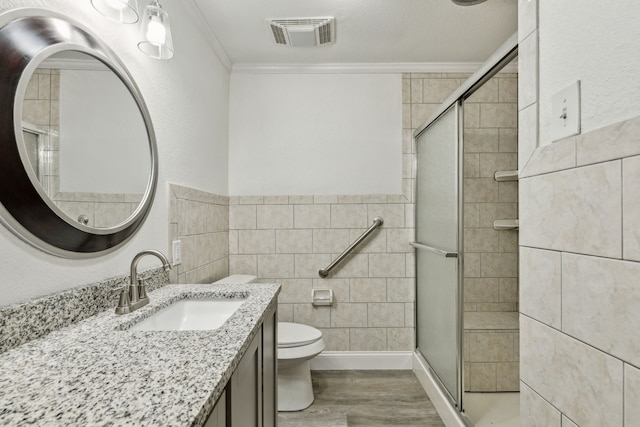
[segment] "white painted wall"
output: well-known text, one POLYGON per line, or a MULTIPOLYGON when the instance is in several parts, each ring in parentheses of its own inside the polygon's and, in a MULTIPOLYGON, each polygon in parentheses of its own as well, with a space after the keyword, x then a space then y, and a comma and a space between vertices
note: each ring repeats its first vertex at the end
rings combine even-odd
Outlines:
MULTIPOLYGON (((229 74, 210 48, 190 10, 190 2, 179 0, 163 0, 162 5, 170 14, 176 54, 171 61, 160 61, 147 57, 137 50, 138 25, 120 25, 106 20, 93 9, 90 1, 66 0, 5 0, 0 3, 0 13, 18 7, 40 7, 63 13, 88 27, 111 45, 136 79, 150 111, 156 133, 159 152, 159 184, 154 205, 149 217, 136 237, 122 249, 113 254, 96 259, 79 261, 65 260, 45 254, 20 241, 4 227, 0 226, 0 269, 3 275, 0 285, 0 306, 126 273, 132 258, 140 250, 151 248, 168 251, 168 210, 167 183, 172 182, 226 195, 228 187, 228 110, 229 74)), ((156 265, 157 261, 150 258, 142 260, 141 269, 156 265)))
POLYGON ((640 14, 640 2, 633 0, 618 0, 611 2, 592 0, 539 0, 540 106, 540 145, 550 144, 551 96, 577 79, 582 81, 582 133, 640 115, 640 56, 637 52, 640 38, 640 26, 637 21, 640 14))
POLYGON ((146 188, 151 170, 150 153, 144 120, 134 99, 115 73, 108 70, 62 70, 60 72, 60 192, 113 193, 144 193, 146 188))
POLYGON ((229 189, 231 195, 362 194, 401 194, 402 152, 401 146, 402 112, 401 74, 248 74, 232 73, 231 81, 230 118, 229 189))

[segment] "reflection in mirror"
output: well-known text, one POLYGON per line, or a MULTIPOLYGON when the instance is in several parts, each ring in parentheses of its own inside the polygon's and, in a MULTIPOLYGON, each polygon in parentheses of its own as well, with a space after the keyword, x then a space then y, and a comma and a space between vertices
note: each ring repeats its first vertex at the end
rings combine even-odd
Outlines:
POLYGON ((46 194, 57 207, 74 221, 81 221, 91 227, 102 228, 115 227, 128 219, 140 204, 152 173, 150 152, 145 122, 135 100, 125 85, 111 69, 92 56, 77 51, 63 51, 44 60, 31 76, 24 95, 22 121, 22 133, 27 159, 23 159, 46 194))

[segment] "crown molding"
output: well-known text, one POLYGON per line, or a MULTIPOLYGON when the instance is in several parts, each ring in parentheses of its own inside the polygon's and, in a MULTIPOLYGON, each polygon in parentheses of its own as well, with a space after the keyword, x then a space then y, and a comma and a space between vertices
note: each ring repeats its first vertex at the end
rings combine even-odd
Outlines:
POLYGON ((183 3, 187 6, 188 11, 203 33, 209 45, 228 72, 232 71, 233 64, 226 51, 217 38, 213 30, 203 17, 203 14, 200 8, 197 4, 195 0, 188 0, 183 3))
MULTIPOLYGON (((482 63, 470 62, 443 62, 441 63, 336 63, 314 64, 233 64, 232 73, 257 74, 345 74, 352 73, 359 74, 374 73, 378 74, 419 73, 472 73, 476 71, 481 67, 482 63)), ((517 67, 513 67, 513 72, 517 72, 517 67)))

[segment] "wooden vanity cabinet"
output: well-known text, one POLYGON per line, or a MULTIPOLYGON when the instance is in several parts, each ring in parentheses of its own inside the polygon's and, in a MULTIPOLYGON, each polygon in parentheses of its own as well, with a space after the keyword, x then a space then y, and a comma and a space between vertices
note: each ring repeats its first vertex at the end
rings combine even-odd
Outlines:
POLYGON ((209 415, 203 427, 226 427, 226 391, 225 389, 218 399, 212 411, 209 415))
POLYGON ((277 361, 277 314, 275 310, 267 316, 263 324, 262 338, 263 342, 262 358, 263 362, 263 394, 262 398, 263 404, 263 427, 276 427, 277 425, 277 361))
POLYGON ((277 335, 276 311, 272 310, 266 317, 263 324, 246 351, 210 415, 205 423, 205 427, 277 427, 277 335))

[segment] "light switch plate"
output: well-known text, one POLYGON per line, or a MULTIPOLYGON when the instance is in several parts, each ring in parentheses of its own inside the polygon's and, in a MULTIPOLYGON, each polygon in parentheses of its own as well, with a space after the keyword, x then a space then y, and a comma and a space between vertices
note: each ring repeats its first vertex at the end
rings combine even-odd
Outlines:
POLYGON ((580 133, 580 81, 576 81, 564 89, 552 96, 552 141, 557 141, 580 133))
POLYGON ((181 240, 176 240, 172 242, 173 264, 174 266, 182 263, 182 253, 181 240))

